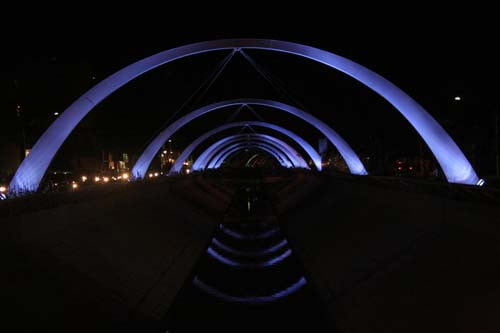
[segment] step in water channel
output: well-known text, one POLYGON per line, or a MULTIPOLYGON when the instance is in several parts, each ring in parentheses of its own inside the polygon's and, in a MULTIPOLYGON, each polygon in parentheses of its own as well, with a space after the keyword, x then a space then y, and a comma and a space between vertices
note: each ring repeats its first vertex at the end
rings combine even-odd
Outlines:
POLYGON ((318 299, 314 293, 312 284, 306 276, 293 250, 277 224, 253 221, 239 223, 221 224, 217 227, 205 251, 188 280, 178 294, 165 319, 165 332, 260 332, 275 331, 332 332, 323 315, 318 299))

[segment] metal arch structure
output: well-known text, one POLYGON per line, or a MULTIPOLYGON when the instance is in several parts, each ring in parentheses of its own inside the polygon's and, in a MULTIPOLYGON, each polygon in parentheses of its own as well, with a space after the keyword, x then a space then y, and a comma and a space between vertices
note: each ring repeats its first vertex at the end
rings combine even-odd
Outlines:
POLYGON ((253 142, 241 143, 237 143, 233 144, 225 151, 231 154, 235 153, 243 149, 248 148, 260 149, 268 153, 274 158, 275 158, 282 167, 288 168, 292 167, 291 163, 287 159, 278 149, 270 145, 265 144, 252 141, 253 142))
POLYGON ((244 142, 258 141, 273 145, 280 152, 280 156, 284 157, 288 167, 293 167, 301 165, 300 160, 304 161, 301 155, 297 153, 294 149, 287 145, 282 141, 276 138, 267 136, 268 137, 262 137, 265 135, 259 134, 254 135, 248 134, 237 134, 235 135, 229 136, 219 140, 206 149, 196 160, 193 164, 193 170, 197 171, 205 168, 209 166, 209 164, 217 153, 229 145, 240 141, 247 140, 244 142))
POLYGON ((231 106, 252 105, 259 105, 287 112, 309 123, 321 132, 337 149, 345 161, 351 173, 359 175, 366 175, 367 171, 359 158, 356 154, 343 138, 325 123, 308 113, 293 106, 272 100, 244 98, 246 99, 236 99, 210 104, 195 110, 177 120, 159 133, 145 149, 132 169, 132 176, 137 179, 144 178, 151 162, 166 141, 179 129, 191 121, 207 113, 231 106))
POLYGON ((249 134, 238 134, 229 136, 219 140, 206 149, 196 160, 193 164, 193 170, 197 171, 204 168, 209 165, 219 151, 228 145, 238 141, 247 140, 247 142, 251 140, 259 140, 271 144, 284 153, 287 158, 292 164, 293 167, 309 168, 309 167, 301 155, 291 146, 281 140, 269 135, 254 133, 249 134))
POLYGON ((267 143, 255 141, 251 141, 243 143, 241 142, 237 143, 234 143, 222 149, 222 150, 218 156, 214 157, 214 161, 217 160, 217 161, 213 166, 209 166, 206 164, 201 168, 197 171, 208 169, 218 168, 222 162, 226 159, 231 155, 241 150, 248 148, 253 148, 260 149, 269 153, 272 154, 275 159, 277 159, 281 166, 287 168, 293 168, 294 166, 283 152, 279 151, 279 149, 267 143))
MULTIPOLYGON (((231 153, 232 154, 225 159, 236 157, 234 156, 242 152, 243 148, 238 148, 234 148, 236 149, 231 153)), ((263 152, 267 152, 265 148, 260 147, 256 146, 250 146, 248 147, 254 149, 258 150, 262 150, 263 152)), ((286 167, 285 165, 280 163, 280 164, 282 167, 286 167)), ((259 156, 259 154, 255 154, 254 156, 259 156)), ((246 162, 245 167, 249 165, 246 162)), ((278 162, 279 164, 279 161, 278 162)))
POLYGON ((223 156, 220 162, 212 168, 218 168, 222 162, 233 154, 237 152, 246 148, 250 148, 259 149, 268 153, 277 160, 280 165, 285 168, 289 168, 293 167, 289 160, 284 155, 280 156, 281 152, 276 148, 270 145, 260 142, 256 142, 252 141, 252 142, 241 143, 237 143, 233 144, 225 149, 224 150, 227 155, 223 156))
MULTIPOLYGON (((226 149, 224 149, 224 154, 216 161, 212 167, 207 167, 207 169, 216 169, 220 167, 223 162, 237 153, 244 149, 249 148, 259 149, 267 152, 271 155, 272 150, 270 150, 273 146, 266 146, 261 143, 252 142, 244 144, 236 144, 232 145, 226 149)), ((282 162, 281 167, 290 168, 294 166, 282 162)))
MULTIPOLYGON (((277 144, 273 142, 265 141, 259 141, 259 138, 251 138, 241 142, 241 145, 244 147, 249 144, 260 145, 264 145, 269 147, 273 147, 280 155, 285 161, 288 167, 293 168, 300 167, 301 157, 294 156, 293 152, 286 150, 286 148, 277 144)), ((206 161, 204 168, 210 169, 214 168, 222 162, 227 156, 223 155, 230 149, 233 144, 232 142, 236 142, 239 140, 237 139, 229 143, 229 146, 221 148, 218 153, 214 151, 211 158, 206 161)), ((234 143, 235 146, 239 143, 234 143)))
POLYGON ((229 149, 235 148, 236 146, 243 147, 250 145, 254 145, 254 146, 258 144, 266 147, 273 152, 274 156, 281 162, 282 166, 289 168, 294 166, 293 160, 289 158, 289 156, 274 145, 268 142, 260 141, 254 138, 242 142, 240 137, 239 139, 234 139, 229 142, 225 141, 222 147, 214 147, 214 145, 206 149, 206 152, 211 154, 208 159, 206 159, 203 161, 199 161, 196 168, 193 168, 194 171, 199 171, 203 170, 207 168, 209 163, 214 157, 221 149, 225 151, 229 149))
POLYGON ((305 140, 296 134, 280 126, 265 122, 259 121, 248 121, 246 122, 240 122, 232 123, 220 126, 205 133, 199 137, 188 146, 182 152, 170 169, 168 175, 177 174, 181 169, 183 164, 187 159, 199 145, 210 137, 224 130, 236 127, 255 126, 268 128, 283 134, 295 141, 308 154, 319 172, 322 168, 321 161, 321 157, 313 147, 305 140))
POLYGON ((59 148, 77 125, 95 106, 112 93, 133 79, 159 66, 181 58, 207 52, 223 50, 258 49, 292 54, 316 61, 342 72, 362 83, 380 95, 398 110, 410 123, 422 137, 436 158, 449 182, 475 185, 481 182, 472 166, 455 142, 434 118, 419 104, 395 85, 381 76, 365 67, 350 60, 330 52, 309 46, 290 42, 264 39, 223 39, 190 44, 167 50, 138 61, 116 72, 100 82, 81 96, 63 112, 59 117, 42 135, 32 149, 30 153, 17 170, 10 184, 10 192, 20 194, 29 191, 36 191, 46 171, 59 148))
POLYGON ((291 159, 289 152, 284 152, 278 147, 271 143, 267 142, 262 142, 255 139, 251 139, 251 140, 243 142, 230 143, 229 145, 223 148, 217 153, 213 155, 213 158, 203 165, 201 169, 209 169, 218 168, 223 161, 233 153, 239 150, 249 147, 266 147, 276 152, 284 162, 283 166, 289 168, 293 168, 297 167, 297 161, 291 159), (234 148, 237 148, 230 153, 228 152, 234 148))

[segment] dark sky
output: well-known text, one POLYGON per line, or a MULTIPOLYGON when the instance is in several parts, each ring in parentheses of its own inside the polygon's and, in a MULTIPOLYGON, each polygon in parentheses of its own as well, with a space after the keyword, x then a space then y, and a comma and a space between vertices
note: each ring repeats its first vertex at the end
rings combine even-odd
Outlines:
MULTIPOLYGON (((101 25, 89 18, 86 26, 55 20, 39 24, 36 29, 10 29, 3 42, 2 64, 0 68, 0 118, 3 142, 16 141, 18 132, 15 107, 21 105, 29 145, 33 144, 54 118, 53 113, 60 112, 95 83, 125 66, 149 55, 177 46, 210 39, 248 37, 279 39, 306 44, 333 52, 355 61, 377 72, 397 85, 415 99, 438 120, 472 159, 476 158, 480 145, 488 157, 478 163, 488 172, 493 141, 493 110, 498 109, 498 53, 495 49, 499 39, 494 23, 480 13, 462 13, 459 17, 451 13, 431 18, 419 13, 413 19, 403 16, 396 20, 390 15, 362 22, 361 18, 341 19, 341 13, 332 13, 328 20, 321 17, 309 23, 295 16, 289 19, 274 21, 267 17, 252 17, 235 20, 209 20, 193 22, 181 17, 169 23, 172 14, 152 24, 130 21, 123 23, 101 25), (462 96, 462 101, 458 103, 453 100, 454 96, 462 96)), ((420 139, 401 115, 379 96, 347 76, 321 65, 297 57, 261 51, 247 51, 251 56, 273 76, 297 103, 332 126, 358 151, 369 153, 376 142, 385 150, 404 155, 417 153, 420 139)), ((80 148, 98 152, 103 149, 114 149, 136 154, 213 71, 227 53, 217 52, 188 58, 165 65, 136 79, 106 99, 89 115, 72 136, 67 149, 80 148), (96 142, 86 141, 89 134, 96 136, 96 142)), ((236 55, 205 95, 192 100, 179 114, 184 114, 193 108, 224 99, 243 97, 263 97, 292 103, 268 84, 241 56, 236 55)), ((228 117, 234 110, 230 109, 195 122, 175 136, 181 146, 228 117)), ((320 135, 310 127, 288 116, 257 108, 260 116, 301 133, 315 145, 320 135)), ((246 119, 252 117, 248 112, 236 119, 246 119)))

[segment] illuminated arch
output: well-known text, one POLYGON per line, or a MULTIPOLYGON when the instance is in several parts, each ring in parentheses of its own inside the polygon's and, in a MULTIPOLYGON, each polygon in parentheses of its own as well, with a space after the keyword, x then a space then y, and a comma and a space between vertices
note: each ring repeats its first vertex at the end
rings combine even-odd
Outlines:
MULTIPOLYGON (((262 39, 224 39, 190 44, 161 52, 141 60, 128 66, 106 78, 85 93, 66 109, 43 134, 17 170, 10 184, 10 192, 21 193, 27 191, 36 191, 50 163, 62 144, 79 122, 99 103, 109 95, 133 79, 152 69, 177 59, 201 53, 220 50, 259 49, 293 54, 313 60, 338 70, 352 77, 378 93, 397 109, 410 123, 416 130, 427 144, 439 163, 449 182, 477 185, 480 181, 471 165, 457 145, 433 117, 429 114, 415 101, 395 85, 376 73, 352 61, 332 53, 316 48, 300 44, 282 41, 262 39)), ((337 147, 342 154, 342 148, 337 147)))
POLYGON ((280 110, 287 112, 309 123, 325 135, 336 148, 344 159, 351 173, 359 175, 366 175, 367 173, 361 161, 356 154, 351 148, 335 131, 322 121, 308 113, 293 106, 283 103, 271 100, 245 98, 247 99, 237 99, 219 102, 208 105, 195 110, 177 120, 161 132, 152 141, 145 149, 132 169, 132 174, 134 178, 144 178, 151 162, 166 141, 179 129, 191 121, 209 112, 215 111, 227 107, 241 105, 258 105, 280 110))
POLYGON ((224 130, 236 127, 251 126, 257 126, 269 128, 279 132, 287 136, 293 140, 306 151, 318 170, 321 171, 321 157, 312 146, 299 136, 292 132, 282 127, 269 123, 258 121, 248 121, 246 122, 238 122, 220 126, 206 133, 199 137, 186 148, 183 151, 172 166, 169 172, 170 175, 180 172, 183 164, 196 148, 203 142, 210 137, 224 130))
MULTIPOLYGON (((292 168, 301 167, 299 160, 294 157, 291 152, 282 150, 282 147, 266 142, 259 141, 255 139, 251 139, 241 143, 241 149, 248 147, 252 147, 249 145, 258 146, 256 145, 272 148, 279 152, 280 156, 286 161, 287 166, 292 168)), ((233 153, 229 154, 228 151, 231 147, 229 146, 222 148, 218 153, 214 152, 213 156, 208 162, 207 160, 206 168, 210 169, 214 168, 218 168, 222 162, 233 153)), ((237 146, 237 143, 233 144, 237 146)))
POLYGON ((246 140, 246 142, 259 140, 272 145, 285 155, 286 159, 290 162, 292 167, 308 167, 307 164, 299 153, 294 149, 282 141, 274 137, 268 136, 261 134, 238 134, 223 138, 213 144, 200 155, 193 164, 193 170, 199 170, 208 167, 210 163, 214 158, 214 157, 220 150, 229 145, 239 141, 246 140))
POLYGON ((193 170, 197 171, 210 166, 211 161, 213 161, 215 156, 219 153, 220 150, 229 145, 239 141, 246 140, 246 142, 259 140, 266 143, 271 144, 283 152, 294 167, 309 168, 302 156, 293 148, 281 140, 269 135, 254 133, 249 134, 238 134, 229 136, 219 140, 206 149, 196 160, 193 164, 193 170))
MULTIPOLYGON (((260 142, 256 142, 252 141, 253 142, 241 143, 237 143, 233 144, 228 147, 224 148, 224 152, 228 155, 222 157, 221 163, 227 158, 231 155, 237 152, 246 148, 253 148, 261 150, 266 152, 270 154, 273 158, 277 160, 280 165, 285 168, 292 168, 293 164, 289 161, 287 157, 275 147, 271 146, 271 145, 260 142)), ((197 171, 208 169, 206 164, 197 171)), ((217 168, 220 166, 220 162, 219 164, 212 168, 217 168)))
MULTIPOLYGON (((225 148, 221 153, 219 157, 219 155, 214 158, 214 164, 211 166, 207 166, 206 169, 216 169, 220 167, 223 162, 237 153, 242 150, 249 148, 253 148, 262 150, 267 152, 272 155, 273 149, 277 152, 277 148, 270 146, 266 146, 264 143, 250 142, 246 144, 234 144, 229 147, 225 148)), ((295 167, 287 160, 281 162, 278 160, 280 162, 281 166, 286 168, 290 168, 295 167)), ((274 156, 276 160, 276 156, 274 156)))
POLYGON ((270 153, 273 152, 279 157, 282 162, 281 165, 287 168, 294 168, 296 162, 291 161, 288 155, 280 150, 276 147, 268 143, 260 142, 254 140, 243 143, 234 143, 222 149, 218 154, 214 156, 210 163, 205 164, 201 169, 214 169, 219 168, 222 163, 229 157, 233 154, 241 150, 248 148, 255 148, 260 149, 266 151, 270 153))

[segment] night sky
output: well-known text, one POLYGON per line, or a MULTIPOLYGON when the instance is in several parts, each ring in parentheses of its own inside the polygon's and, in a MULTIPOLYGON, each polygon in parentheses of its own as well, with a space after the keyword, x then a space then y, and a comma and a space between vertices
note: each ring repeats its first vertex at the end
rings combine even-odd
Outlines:
MULTIPOLYGON (((3 144, 18 141, 19 128, 16 119, 16 106, 20 104, 28 147, 32 145, 54 118, 54 112, 61 112, 84 92, 102 79, 129 64, 160 51, 193 42, 222 38, 262 38, 279 39, 306 44, 339 54, 372 69, 394 83, 416 100, 442 124, 483 174, 492 174, 494 170, 494 111, 498 110, 498 53, 495 49, 499 40, 492 21, 474 14, 441 18, 418 16, 412 20, 375 19, 362 26, 355 20, 338 21, 340 14, 331 15, 331 20, 313 26, 294 19, 279 21, 251 19, 198 23, 196 32, 188 32, 189 21, 180 19, 175 24, 159 23, 147 25, 131 22, 127 25, 96 25, 71 27, 56 21, 32 30, 20 30, 5 37, 0 70, 0 120, 3 144), (463 98, 460 102, 453 101, 455 96, 463 98)), ((396 156, 415 156, 418 152, 420 139, 403 117, 388 103, 369 89, 343 74, 319 64, 298 57, 263 51, 248 50, 248 54, 278 81, 292 99, 278 92, 239 55, 234 57, 219 77, 203 96, 194 96, 184 108, 180 108, 228 53, 216 52, 183 59, 160 67, 134 80, 99 104, 72 135, 57 158, 57 164, 76 150, 97 154, 104 149, 138 154, 147 143, 167 122, 175 111, 182 115, 197 107, 225 99, 247 97, 275 99, 300 106, 329 124, 351 144, 355 151, 369 155, 378 149, 396 156)), ((231 117, 233 108, 197 120, 175 135, 174 142, 181 148, 207 130, 231 117)), ((302 134, 316 147, 320 135, 309 126, 286 114, 256 107, 259 116, 302 134)), ((255 119, 251 113, 244 112, 234 119, 255 119)))

